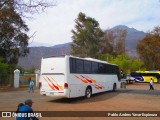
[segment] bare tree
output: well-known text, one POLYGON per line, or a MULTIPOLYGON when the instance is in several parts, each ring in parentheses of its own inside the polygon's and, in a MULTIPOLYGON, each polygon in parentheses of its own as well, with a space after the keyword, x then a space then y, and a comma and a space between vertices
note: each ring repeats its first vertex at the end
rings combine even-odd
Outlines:
POLYGON ((114 47, 113 49, 114 43, 114 38, 115 40, 113 33, 114 32, 109 30, 109 29, 105 31, 104 30, 104 35, 101 41, 100 42, 101 48, 101 52, 104 53, 113 53, 114 47))
POLYGON ((116 29, 114 32, 115 40, 115 44, 113 45, 115 45, 114 49, 116 54, 120 54, 125 53, 126 48, 125 45, 126 39, 127 31, 123 29, 116 29))
POLYGON ((32 14, 44 12, 46 8, 52 7, 56 5, 55 0, 1 0, 0 3, 0 9, 7 4, 11 4, 15 6, 14 7, 16 11, 16 12, 20 14, 20 16, 25 17, 29 17, 25 15, 28 14, 32 14))
POLYGON ((160 69, 160 27, 158 26, 156 26, 153 30, 147 33, 145 37, 141 40, 139 42, 137 45, 137 51, 141 60, 144 62, 147 68, 147 69, 151 70, 151 69, 153 70, 160 69))

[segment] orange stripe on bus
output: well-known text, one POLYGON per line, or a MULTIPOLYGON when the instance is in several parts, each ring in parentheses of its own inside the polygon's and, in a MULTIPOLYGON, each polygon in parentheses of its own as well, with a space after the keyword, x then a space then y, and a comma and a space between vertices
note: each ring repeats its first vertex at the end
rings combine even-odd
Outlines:
POLYGON ((51 77, 50 77, 57 85, 60 89, 60 90, 64 90, 64 88, 55 81, 57 80, 55 80, 51 77))
POLYGON ((96 84, 95 85, 100 89, 102 89, 102 87, 96 84))
POLYGON ((47 78, 57 90, 59 90, 58 86, 56 86, 47 76, 47 78))
POLYGON ((93 79, 86 75, 85 77, 89 78, 92 82, 96 82, 97 81, 93 79))
POLYGON ((101 89, 99 87, 93 84, 92 85, 93 87, 97 89, 101 89))
POLYGON ((47 78, 43 77, 48 84, 52 90, 55 90, 55 88, 51 85, 49 83, 46 79, 47 78))
POLYGON ((74 75, 75 77, 79 79, 86 84, 88 83, 88 81, 80 78, 78 76, 74 75))
POLYGON ((105 88, 103 85, 98 84, 100 87, 105 88))
POLYGON ((86 85, 87 83, 91 83, 91 84, 94 88, 96 88, 96 89, 103 89, 103 88, 106 88, 103 86, 99 84, 93 84, 96 83, 96 80, 93 80, 93 79, 87 76, 84 77, 83 75, 80 75, 80 77, 77 76, 76 75, 74 75, 77 78, 84 82, 86 85), (81 79, 80 77, 82 77, 81 79), (82 78, 83 78, 83 79, 82 78))
POLYGON ((92 81, 88 79, 81 75, 79 75, 88 81, 90 83, 92 83, 92 81))

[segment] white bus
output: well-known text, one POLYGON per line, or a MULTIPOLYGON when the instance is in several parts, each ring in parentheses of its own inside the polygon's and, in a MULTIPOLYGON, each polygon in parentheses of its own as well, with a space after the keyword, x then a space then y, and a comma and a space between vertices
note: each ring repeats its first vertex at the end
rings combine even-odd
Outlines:
POLYGON ((113 90, 114 91, 120 88, 121 79, 120 76, 120 72, 118 66, 102 61, 96 59, 88 58, 82 58, 71 56, 69 56, 65 55, 67 56, 56 57, 46 58, 42 59, 41 63, 41 67, 40 84, 39 82, 40 88, 40 94, 43 95, 54 97, 60 97, 73 98, 83 96, 87 96, 85 97, 90 98, 92 94, 113 90))

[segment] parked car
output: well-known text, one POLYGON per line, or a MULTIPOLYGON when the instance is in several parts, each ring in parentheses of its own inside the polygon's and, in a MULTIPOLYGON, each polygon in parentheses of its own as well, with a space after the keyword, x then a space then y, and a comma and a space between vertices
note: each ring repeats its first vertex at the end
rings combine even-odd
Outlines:
POLYGON ((126 80, 127 84, 131 84, 135 82, 135 79, 132 77, 130 76, 132 75, 126 74, 126 80))

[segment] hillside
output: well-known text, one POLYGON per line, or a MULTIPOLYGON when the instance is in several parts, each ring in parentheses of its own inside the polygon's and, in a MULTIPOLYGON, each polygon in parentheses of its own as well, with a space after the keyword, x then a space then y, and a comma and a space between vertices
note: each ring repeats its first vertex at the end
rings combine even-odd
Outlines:
POLYGON ((113 31, 118 28, 120 29, 124 29, 127 30, 126 43, 126 50, 128 54, 132 56, 136 55, 136 48, 137 44, 139 41, 139 40, 143 39, 146 34, 147 33, 142 32, 144 31, 139 31, 133 28, 130 28, 126 26, 122 25, 120 25, 113 27, 111 30, 113 31))
POLYGON ((18 65, 24 67, 25 69, 29 69, 33 66, 39 69, 40 69, 40 67, 42 56, 43 58, 47 57, 56 56, 65 55, 69 55, 70 53, 70 47, 68 43, 67 46, 59 47, 60 48, 48 47, 32 47, 28 48, 30 49, 30 54, 28 56, 19 58, 19 60, 18 65))
MULTIPOLYGON (((29 69, 33 66, 34 66, 39 69, 40 69, 41 58, 44 57, 58 56, 63 55, 69 55, 70 53, 70 45, 73 43, 69 42, 67 43, 61 44, 49 47, 30 47, 30 53, 27 57, 23 57, 19 58, 19 62, 18 65, 24 67, 25 69, 29 69)), ((129 27, 123 25, 119 25, 112 28, 111 30, 114 30, 118 28, 127 30, 126 45, 127 53, 130 55, 135 56, 136 54, 136 46, 139 40, 140 40, 147 34, 142 31, 139 31, 133 28, 129 28, 129 27)))

